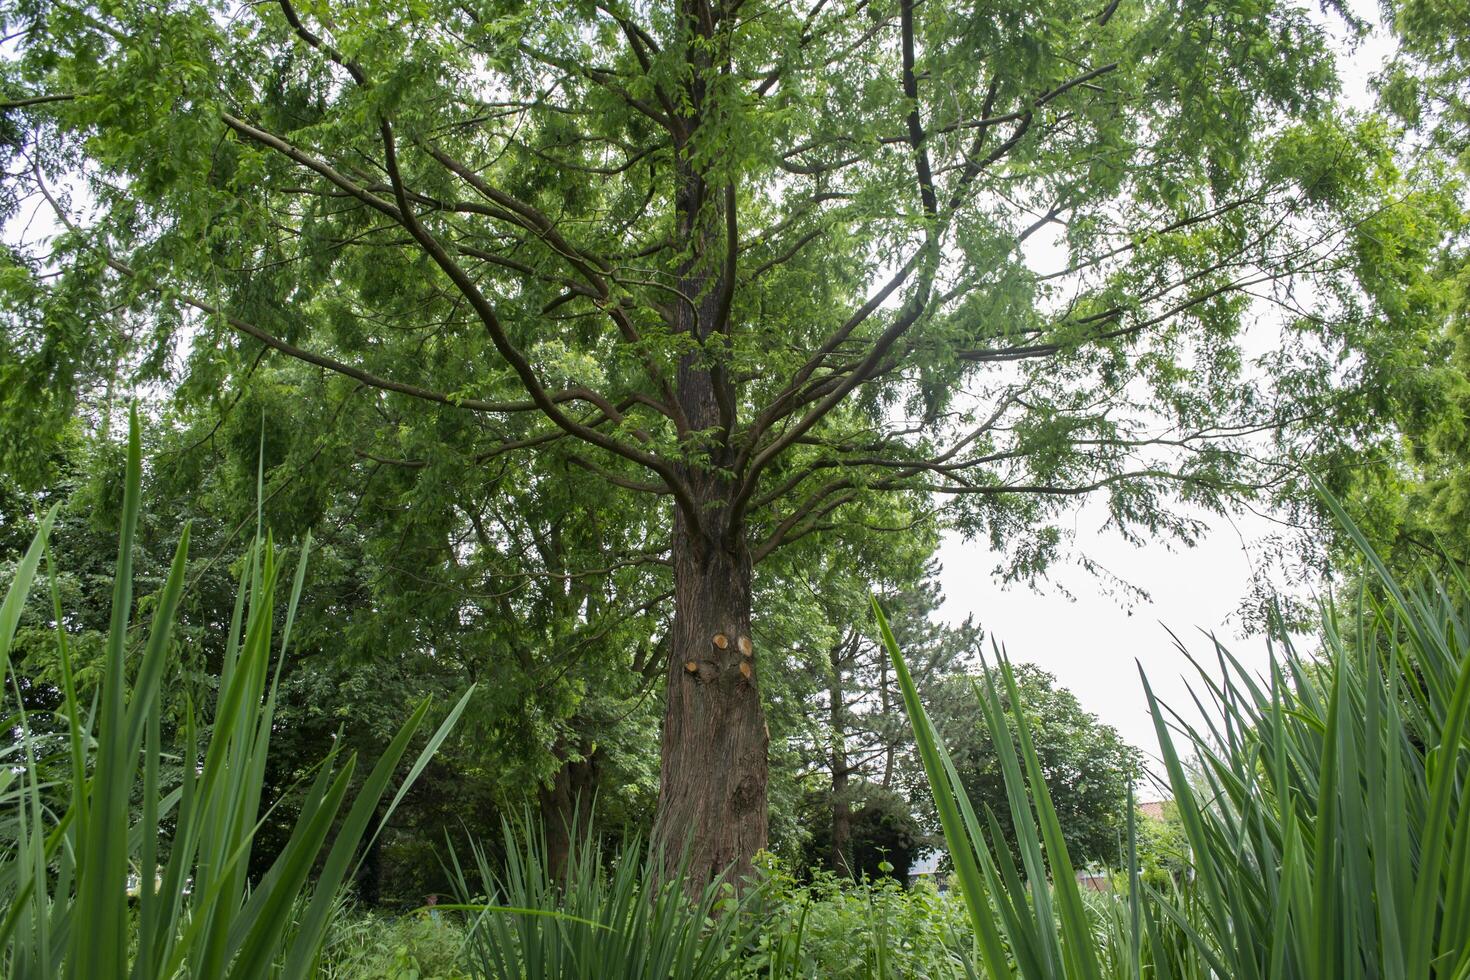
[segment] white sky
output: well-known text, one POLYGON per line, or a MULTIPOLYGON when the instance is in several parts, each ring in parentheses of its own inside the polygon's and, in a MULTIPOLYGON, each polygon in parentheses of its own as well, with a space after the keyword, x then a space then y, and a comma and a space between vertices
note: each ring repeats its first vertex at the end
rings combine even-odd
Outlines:
POLYGON ((1246 664, 1254 669, 1266 664, 1265 640, 1258 636, 1240 637, 1242 626, 1234 614, 1248 589, 1254 567, 1245 545, 1279 529, 1268 520, 1251 514, 1211 522, 1211 530, 1192 550, 1156 543, 1138 549, 1099 529, 1107 518, 1103 507, 1092 503, 1075 513, 1076 543, 1114 573, 1151 594, 1127 608, 1088 572, 1074 566, 1059 567, 1052 578, 1074 596, 1070 600, 1060 588, 1001 587, 990 575, 995 559, 985 546, 968 542, 949 534, 939 549, 946 600, 940 614, 955 621, 972 614, 991 639, 1003 645, 1012 661, 1034 663, 1051 672, 1078 697, 1084 708, 1115 728, 1132 744, 1151 752, 1156 744, 1135 661, 1146 671, 1158 697, 1181 711, 1189 702, 1182 675, 1193 670, 1176 649, 1169 628, 1199 656, 1208 656, 1212 646, 1199 630, 1214 632, 1246 664))
MULTIPOLYGON (((1194 669, 1177 651, 1170 629, 1198 656, 1208 656, 1213 648, 1200 630, 1216 634, 1246 666, 1257 670, 1268 661, 1264 637, 1242 635, 1243 625, 1234 614, 1248 591, 1255 568, 1247 545, 1281 530, 1269 518, 1246 513, 1228 520, 1211 518, 1211 529, 1193 549, 1158 542, 1138 549, 1102 528, 1107 516, 1101 504, 1086 504, 1073 515, 1075 545, 1120 578, 1149 592, 1150 599, 1125 608, 1097 579, 1076 566, 1059 566, 1052 575, 1059 588, 1043 585, 1039 593, 1021 584, 1003 588, 991 575, 997 559, 983 542, 968 543, 956 534, 947 535, 940 548, 945 603, 940 615, 954 622, 972 614, 992 639, 1004 646, 1012 661, 1033 663, 1055 674, 1086 708, 1150 755, 1157 744, 1135 661, 1142 665, 1158 697, 1190 718, 1184 675, 1194 669)), ((1371 105, 1368 83, 1393 48, 1381 29, 1355 50, 1340 53, 1345 102, 1362 108, 1371 105)), ((1377 10, 1360 0, 1352 4, 1358 15, 1377 23, 1377 10)))

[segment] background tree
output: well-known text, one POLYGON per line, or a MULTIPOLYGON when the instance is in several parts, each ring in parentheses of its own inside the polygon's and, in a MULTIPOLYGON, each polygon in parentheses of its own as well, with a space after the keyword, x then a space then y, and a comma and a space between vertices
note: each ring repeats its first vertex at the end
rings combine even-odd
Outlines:
MULTIPOLYGON (((1142 774, 1138 751, 1123 740, 1116 731, 1082 709, 1073 693, 1057 685, 1055 676, 1031 664, 1019 664, 1015 670, 1024 713, 1070 854, 1079 865, 1094 862, 1119 867, 1130 788, 1142 774)), ((962 783, 975 807, 988 807, 994 814, 1019 862, 1011 816, 993 734, 987 728, 973 688, 976 677, 950 677, 930 711, 951 753, 962 783)), ((1008 712, 1012 709, 1008 693, 1001 693, 1008 712)), ((1014 719, 1008 717, 1010 736, 1014 740, 1014 719)))
POLYGON ((837 827, 835 821, 815 824, 803 857, 806 870, 835 867, 834 872, 855 880, 867 879, 871 881, 886 877, 905 883, 916 858, 932 846, 934 839, 916 815, 913 805, 905 792, 861 779, 851 780, 845 792, 847 842, 840 852, 835 849, 832 834, 837 827))
MULTIPOLYGON (((283 425, 282 403, 319 405, 324 417, 340 410, 340 400, 305 397, 298 367, 262 368, 227 399, 230 411, 160 418, 149 429, 148 515, 141 528, 137 564, 142 592, 160 586, 183 522, 193 520, 196 562, 178 650, 182 669, 169 697, 207 705, 215 693, 201 681, 223 653, 208 638, 224 635, 232 604, 234 550, 260 519, 285 542, 315 534, 293 656, 283 663, 277 713, 281 725, 269 763, 257 864, 267 867, 296 813, 303 780, 331 740, 363 752, 380 753, 405 711, 427 695, 449 705, 472 680, 483 680, 472 725, 440 751, 366 864, 365 897, 414 902, 430 891, 448 891, 432 849, 449 835, 499 838, 499 818, 539 807, 556 861, 578 797, 563 790, 576 774, 586 810, 596 795, 606 828, 648 822, 657 790, 646 750, 657 724, 649 693, 656 671, 631 669, 650 660, 659 635, 650 610, 607 601, 613 593, 632 601, 642 581, 617 570, 572 578, 545 569, 612 534, 638 534, 641 525, 592 502, 582 507, 566 536, 542 522, 545 493, 568 484, 519 467, 500 478, 517 483, 515 494, 488 488, 467 503, 422 492, 414 509, 399 503, 428 467, 375 467, 340 442, 353 431, 344 423, 323 426, 302 412, 283 425), (479 524, 491 543, 465 548, 479 524)), ((0 502, 1 562, 20 555, 36 502, 64 501, 55 536, 71 557, 62 578, 83 696, 96 678, 111 593, 108 552, 115 550, 119 448, 102 432, 70 439, 68 455, 51 466, 60 476, 37 496, 12 486, 0 502)), ((58 665, 51 660, 49 593, 37 589, 19 644, 23 663, 42 687, 58 682, 58 665)), ((655 573, 647 587, 667 590, 655 573)))
POLYGON ((1189 844, 1175 801, 1167 800, 1159 804, 1157 816, 1140 808, 1136 818, 1138 866, 1141 880, 1156 888, 1166 888, 1188 879, 1190 864, 1189 844))
POLYGON ((598 496, 588 475, 553 456, 501 461, 476 488, 443 479, 450 452, 432 432, 402 434, 395 459, 359 451, 360 411, 384 412, 338 392, 317 390, 320 379, 287 364, 286 370, 259 370, 225 423, 215 426, 207 413, 179 443, 200 448, 176 482, 227 511, 249 499, 237 483, 260 451, 262 419, 266 419, 265 520, 283 536, 313 532, 315 554, 300 634, 314 656, 288 674, 286 706, 301 752, 281 752, 288 780, 311 758, 307 746, 346 723, 354 738, 375 739, 387 734, 398 703, 480 682, 484 691, 460 735, 442 753, 404 818, 430 846, 467 831, 498 836, 500 816, 539 808, 553 863, 562 861, 575 808, 589 809, 595 797, 608 827, 647 819, 656 785, 643 751, 656 721, 647 696, 658 672, 648 667, 662 638, 658 610, 668 591, 666 567, 658 554, 660 530, 622 498, 598 496), (322 405, 322 424, 305 424, 292 405, 322 405))
POLYGON ((1256 298, 1290 309, 1304 333, 1336 343, 1330 325, 1364 312, 1323 287, 1324 308, 1301 312, 1295 282, 1352 276, 1339 260, 1345 232, 1380 196, 1383 133, 1333 115, 1334 70, 1324 34, 1299 8, 1267 0, 1228 0, 1203 7, 1128 0, 1091 11, 1063 2, 968 8, 901 0, 537 3, 511 1, 244 7, 154 2, 23 6, 7 16, 17 56, 5 69, 11 196, 43 199, 66 232, 42 248, 12 251, 7 269, 7 363, 35 363, 60 376, 122 350, 141 378, 176 377, 205 393, 271 351, 334 375, 380 420, 363 451, 395 459, 404 435, 444 425, 473 486, 489 461, 518 449, 552 453, 632 495, 666 528, 672 579, 657 839, 675 854, 690 834, 695 880, 747 861, 767 840, 767 734, 751 637, 755 566, 805 536, 843 523, 870 495, 897 490, 958 495, 960 526, 995 545, 1012 574, 1034 576, 1064 545, 1052 517, 1078 495, 1100 490, 1124 532, 1192 536, 1200 526, 1171 502, 1212 508, 1281 478, 1252 435, 1299 425, 1342 389, 1287 355, 1248 372, 1239 333, 1256 298), (1058 260, 1037 266, 1023 248, 1054 233, 1058 260))
MULTIPOLYGON (((833 786, 874 765, 867 752, 843 763, 854 728, 849 698, 868 701, 877 653, 868 638, 872 589, 887 591, 908 586, 922 575, 939 539, 932 512, 920 495, 888 494, 870 498, 847 514, 840 528, 816 532, 778 552, 760 566, 756 579, 756 603, 764 612, 753 623, 755 640, 770 653, 763 668, 762 696, 771 733, 770 780, 770 849, 802 868, 811 860, 814 836, 828 841, 835 816, 833 786)), ((816 863, 837 868, 829 846, 816 863)), ((902 741, 911 736, 894 726, 894 737, 902 741)))
MULTIPOLYGON (((892 813, 912 743, 912 730, 905 725, 901 696, 886 653, 877 641, 869 611, 841 634, 841 641, 831 647, 826 696, 831 750, 827 762, 831 777, 830 868, 845 875, 874 865, 873 844, 857 826, 896 828, 895 820, 881 815, 892 813), (866 864, 857 854, 867 852, 866 864)), ((926 694, 942 686, 946 677, 969 669, 983 633, 969 620, 955 627, 941 622, 937 614, 943 597, 937 582, 938 565, 930 558, 909 581, 881 580, 877 590, 894 633, 910 658, 910 671, 926 694)), ((909 861, 898 859, 898 851, 890 842, 890 860, 902 880, 909 861)), ((904 851, 911 857, 917 838, 904 851)))
POLYGON ((1464 532, 1470 512, 1470 431, 1465 424, 1470 405, 1470 205, 1465 192, 1470 160, 1470 16, 1456 4, 1396 0, 1382 5, 1385 22, 1400 45, 1377 83, 1381 107, 1406 130, 1400 155, 1421 191, 1410 200, 1418 214, 1395 211, 1385 233, 1375 237, 1384 244, 1366 257, 1390 271, 1371 282, 1382 292, 1394 291, 1422 307, 1429 328, 1418 338, 1424 361, 1405 360, 1418 369, 1390 416, 1402 441, 1383 457, 1401 464, 1392 470, 1382 467, 1346 498, 1366 510, 1364 522, 1383 551, 1406 573, 1447 558, 1462 565, 1470 560, 1470 537, 1464 532))
POLYGON ((1470 147, 1470 53, 1466 40, 1470 35, 1470 16, 1461 6, 1439 0, 1385 0, 1379 5, 1385 26, 1399 44, 1382 77, 1375 79, 1384 108, 1425 138, 1432 147, 1463 166, 1468 162, 1463 156, 1470 147))

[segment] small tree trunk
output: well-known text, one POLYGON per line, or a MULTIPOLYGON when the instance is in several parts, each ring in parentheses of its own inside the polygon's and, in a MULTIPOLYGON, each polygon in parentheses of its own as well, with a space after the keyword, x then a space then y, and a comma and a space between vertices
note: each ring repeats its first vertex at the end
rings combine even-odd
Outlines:
POLYGON ((844 718, 845 705, 842 684, 842 644, 833 645, 830 656, 829 705, 832 787, 831 866, 835 874, 851 877, 851 806, 848 796, 849 774, 845 747, 844 718))
POLYGON ((562 764, 549 785, 542 785, 538 792, 546 851, 545 859, 552 878, 559 881, 564 876, 573 843, 573 835, 586 831, 589 812, 596 789, 596 759, 587 752, 590 747, 584 744, 578 758, 572 759, 566 742, 562 738, 552 750, 562 764))
MULTIPOLYGON (((885 718, 891 717, 892 708, 888 680, 888 664, 886 652, 880 651, 879 662, 880 672, 879 687, 881 716, 885 718)), ((891 787, 896 761, 896 745, 890 736, 885 747, 883 771, 881 784, 885 789, 891 787)))
POLYGON ((680 514, 675 519, 673 546, 675 605, 667 679, 667 703, 662 742, 660 790, 654 844, 663 849, 666 870, 673 871, 686 856, 690 889, 698 889, 718 875, 729 874, 737 881, 752 871, 752 857, 767 844, 767 754, 769 735, 757 686, 756 655, 751 639, 751 559, 743 539, 735 546, 689 526, 680 514))
MULTIPOLYGON (((384 834, 376 834, 361 858, 356 881, 357 899, 367 906, 378 906, 381 901, 381 851, 384 834)), ((381 803, 374 811, 371 826, 380 828, 383 818, 383 807, 381 803)))

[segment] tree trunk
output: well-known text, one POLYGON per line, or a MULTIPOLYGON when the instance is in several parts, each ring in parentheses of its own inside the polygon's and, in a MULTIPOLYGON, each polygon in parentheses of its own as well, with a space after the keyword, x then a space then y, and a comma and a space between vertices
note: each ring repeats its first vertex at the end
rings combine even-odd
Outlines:
MULTIPOLYGON (((888 679, 888 662, 886 653, 880 651, 879 662, 880 673, 879 684, 881 718, 891 718, 892 709, 888 679)), ((890 736, 885 747, 883 773, 881 783, 885 789, 891 787, 896 761, 896 744, 890 736)))
POLYGON ((832 787, 831 866, 834 873, 852 878, 851 861, 851 803, 848 797, 849 774, 844 735, 844 700, 842 686, 842 652, 844 643, 832 646, 830 657, 829 697, 832 787))
MULTIPOLYGON (((381 852, 384 834, 379 833, 374 836, 361 858, 355 882, 358 901, 368 906, 378 906, 381 901, 381 852)), ((371 826, 381 827, 384 808, 381 804, 374 811, 371 826)))
POLYGON ((595 752, 589 752, 590 746, 583 744, 577 758, 571 760, 565 739, 560 739, 552 752, 563 762, 549 785, 542 785, 538 792, 546 850, 545 860, 553 880, 563 879, 572 848, 574 835, 585 831, 597 783, 595 752))
POLYGON ((699 154, 688 152, 695 132, 715 108, 709 100, 708 79, 731 69, 727 58, 721 70, 715 57, 717 13, 706 0, 676 0, 675 11, 687 72, 682 84, 689 109, 674 126, 676 184, 673 189, 676 237, 689 248, 676 270, 678 293, 686 301, 673 304, 673 332, 689 336, 698 345, 680 357, 676 387, 678 407, 690 432, 718 436, 692 441, 680 469, 689 497, 675 508, 672 544, 674 615, 670 638, 658 812, 653 840, 663 851, 666 873, 685 861, 691 893, 721 874, 737 882, 752 871, 752 857, 767 844, 768 731, 757 685, 756 656, 751 639, 752 564, 747 531, 731 508, 737 482, 732 470, 739 454, 730 438, 736 427, 737 401, 724 356, 728 343, 705 347, 712 337, 729 331, 738 240, 733 179, 726 174, 712 185, 699 154))
MULTIPOLYGON (((737 881, 752 871, 751 858, 767 844, 767 755, 769 735, 757 686, 756 655, 751 639, 751 559, 743 536, 732 546, 726 537, 692 528, 680 514, 675 519, 673 546, 675 605, 667 679, 666 713, 662 741, 660 790, 654 844, 663 849, 666 870, 672 871, 687 857, 688 885, 693 891, 722 873, 737 881)), ((717 512, 710 524, 720 526, 717 512)))

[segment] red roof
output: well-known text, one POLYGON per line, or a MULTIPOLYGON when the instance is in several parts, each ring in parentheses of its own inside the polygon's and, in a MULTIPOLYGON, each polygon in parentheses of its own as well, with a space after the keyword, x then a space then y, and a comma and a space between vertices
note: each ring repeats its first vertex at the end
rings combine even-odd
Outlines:
POLYGON ((1137 804, 1138 811, 1146 817, 1157 820, 1161 820, 1165 819, 1165 814, 1164 807, 1168 801, 1152 801, 1137 804))

